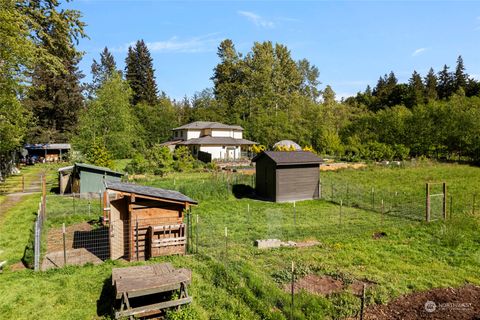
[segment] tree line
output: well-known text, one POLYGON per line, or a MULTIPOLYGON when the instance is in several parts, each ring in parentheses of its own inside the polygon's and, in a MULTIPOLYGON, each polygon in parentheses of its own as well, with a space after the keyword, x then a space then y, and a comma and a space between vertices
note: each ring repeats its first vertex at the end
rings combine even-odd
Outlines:
POLYGON ((106 47, 91 65, 92 82, 81 83, 83 75, 77 67, 82 55, 76 47, 80 39, 87 37, 79 10, 62 9, 56 0, 27 1, 2 0, 0 10, 0 34, 3 43, 0 47, 0 154, 6 154, 19 148, 23 143, 70 142, 87 157, 128 158, 147 153, 171 137, 171 128, 193 121, 216 121, 244 126, 244 137, 270 148, 279 140, 290 139, 304 146, 309 146, 319 153, 349 160, 371 159, 376 160, 402 159, 422 156, 443 159, 480 160, 480 83, 467 74, 462 57, 458 57, 453 72, 446 64, 437 74, 432 68, 424 77, 414 70, 407 83, 400 83, 393 72, 380 77, 376 85, 342 101, 338 101, 331 87, 320 88, 320 70, 306 59, 294 60, 289 49, 284 45, 267 41, 254 43, 247 53, 238 52, 232 40, 226 39, 219 44, 217 54, 219 60, 211 74, 212 86, 177 102, 157 87, 153 60, 145 42, 141 39, 127 49, 124 71, 119 69, 111 52, 106 47))

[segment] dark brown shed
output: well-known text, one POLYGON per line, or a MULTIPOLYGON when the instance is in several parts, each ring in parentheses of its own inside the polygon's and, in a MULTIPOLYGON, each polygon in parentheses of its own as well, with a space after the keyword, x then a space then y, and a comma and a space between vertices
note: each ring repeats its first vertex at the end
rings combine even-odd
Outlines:
POLYGON ((311 152, 299 151, 283 152, 285 151, 267 151, 259 154, 252 161, 256 163, 256 191, 258 195, 271 201, 280 202, 315 199, 319 199, 319 166, 322 160, 311 152))

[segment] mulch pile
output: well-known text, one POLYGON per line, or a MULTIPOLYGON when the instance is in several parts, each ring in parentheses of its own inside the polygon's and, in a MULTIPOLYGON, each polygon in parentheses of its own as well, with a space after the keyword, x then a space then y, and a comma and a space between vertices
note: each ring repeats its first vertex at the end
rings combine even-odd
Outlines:
POLYGON ((480 287, 471 285, 467 285, 459 289, 447 288, 439 288, 424 292, 414 293, 400 297, 385 305, 372 305, 367 308, 365 314, 365 319, 401 319, 405 320, 428 319, 475 320, 480 320, 480 287))

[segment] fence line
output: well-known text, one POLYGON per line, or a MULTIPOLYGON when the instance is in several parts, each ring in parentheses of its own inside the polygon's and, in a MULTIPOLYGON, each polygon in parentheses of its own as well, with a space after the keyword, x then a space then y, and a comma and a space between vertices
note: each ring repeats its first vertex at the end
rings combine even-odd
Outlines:
MULTIPOLYGON (((336 206, 310 206, 311 202, 298 202, 294 204, 277 204, 265 202, 244 202, 245 208, 240 208, 236 205, 231 207, 232 213, 227 207, 215 212, 200 206, 192 212, 185 212, 185 231, 184 236, 187 253, 211 254, 221 259, 235 256, 226 254, 230 248, 251 250, 255 240, 276 238, 286 243, 292 241, 302 244, 314 240, 332 244, 359 239, 381 237, 384 230, 388 233, 402 225, 424 226, 418 222, 424 218, 425 208, 425 196, 421 194, 410 194, 335 183, 328 184, 323 183, 321 187, 323 199, 340 205, 336 206), (354 208, 367 209, 362 211, 354 208)), ((35 270, 53 267, 61 267, 67 264, 99 263, 108 259, 142 260, 152 254, 152 244, 158 249, 161 244, 151 240, 148 228, 144 226, 142 220, 124 221, 122 225, 102 220, 103 206, 101 195, 84 194, 46 195, 35 223, 35 253, 35 270), (128 244, 121 242, 112 243, 112 237, 131 239, 128 244)), ((252 186, 254 182, 252 176, 237 174, 215 174, 210 179, 202 178, 194 182, 182 179, 159 181, 158 186, 181 190, 186 188, 186 194, 194 198, 193 192, 204 199, 210 199, 218 193, 220 201, 225 196, 231 197, 238 185, 252 186)), ((460 208, 460 203, 449 202, 451 212, 460 208)), ((161 225, 167 223, 160 218, 154 223, 161 225)), ((436 212, 436 206, 431 211, 436 212)))

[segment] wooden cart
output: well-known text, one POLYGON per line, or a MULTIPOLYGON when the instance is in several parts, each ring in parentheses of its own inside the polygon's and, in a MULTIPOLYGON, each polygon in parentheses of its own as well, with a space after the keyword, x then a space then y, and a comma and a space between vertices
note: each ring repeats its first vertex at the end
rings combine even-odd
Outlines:
POLYGON ((192 298, 188 296, 187 286, 191 281, 191 271, 187 269, 176 269, 169 263, 161 263, 152 265, 121 268, 116 268, 112 270, 112 284, 115 289, 116 308, 115 313, 115 319, 126 317, 133 320, 135 316, 148 316, 159 313, 168 308, 177 307, 191 302, 192 298), (178 299, 164 301, 165 297, 171 296, 175 292, 179 292, 178 299), (132 300, 137 300, 135 304, 132 304, 132 300))

